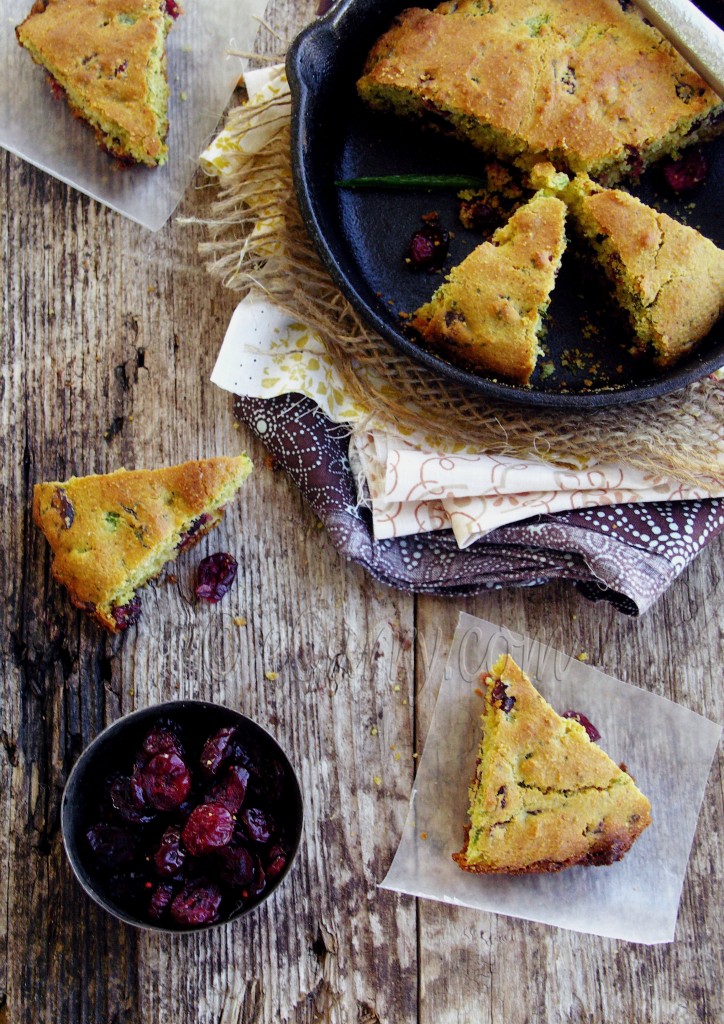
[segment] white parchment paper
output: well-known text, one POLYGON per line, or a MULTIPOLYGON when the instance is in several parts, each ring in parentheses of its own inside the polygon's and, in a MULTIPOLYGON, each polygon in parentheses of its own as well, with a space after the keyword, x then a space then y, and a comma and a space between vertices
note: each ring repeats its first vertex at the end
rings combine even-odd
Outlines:
POLYGON ((92 129, 72 117, 64 100, 54 100, 45 73, 17 43, 14 28, 29 12, 33 0, 3 0, 0 27, 0 145, 49 173, 153 231, 159 229, 171 215, 196 171, 199 155, 210 139, 245 65, 229 50, 250 51, 268 0, 183 0, 184 14, 175 22, 168 36, 168 77, 171 94, 169 105, 169 162, 160 168, 126 167, 98 149, 92 129))
POLYGON ((672 941, 686 868, 708 774, 721 733, 721 727, 668 700, 608 676, 559 651, 467 614, 461 614, 443 677, 427 685, 440 685, 437 703, 418 770, 403 835, 383 888, 604 936, 649 944, 672 941), (468 807, 468 786, 473 776, 481 732, 482 701, 475 691, 479 674, 507 651, 530 676, 539 690, 558 712, 572 709, 585 714, 601 733, 600 745, 617 763, 624 762, 651 803, 653 822, 621 861, 608 867, 573 868, 551 875, 512 876, 476 875, 462 871, 450 856, 462 847, 468 807))

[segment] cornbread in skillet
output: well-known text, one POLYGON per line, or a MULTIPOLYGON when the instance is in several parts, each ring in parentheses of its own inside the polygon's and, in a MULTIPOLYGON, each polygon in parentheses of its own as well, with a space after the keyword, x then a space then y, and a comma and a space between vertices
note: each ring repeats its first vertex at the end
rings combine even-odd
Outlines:
POLYGON ((464 849, 453 856, 460 867, 471 872, 516 874, 552 872, 575 865, 605 865, 621 859, 651 820, 650 805, 629 774, 610 759, 575 720, 559 716, 541 696, 511 657, 505 654, 482 680, 484 688, 483 734, 475 776, 470 791, 469 823, 464 849))
POLYGON ((120 159, 156 166, 167 160, 166 144, 168 95, 165 40, 173 19, 168 15, 166 0, 37 0, 28 16, 16 29, 17 40, 28 50, 35 62, 43 66, 64 93, 74 115, 85 120, 94 128, 100 146, 120 159))
POLYGON ((39 484, 34 487, 33 519, 45 534, 53 553, 52 574, 67 589, 74 605, 86 611, 112 633, 124 628, 124 608, 133 600, 136 589, 160 572, 164 564, 195 543, 221 520, 224 507, 253 469, 246 455, 201 460, 154 470, 117 471, 112 473, 39 484))
POLYGON ((450 272, 445 282, 433 295, 431 301, 416 311, 410 323, 427 343, 459 362, 464 362, 491 374, 497 374, 523 385, 528 383, 540 351, 538 341, 542 325, 542 315, 547 307, 565 245, 565 205, 559 198, 538 195, 517 210, 506 224, 494 233, 491 240, 480 245, 450 272))
POLYGON ((601 188, 584 176, 578 176, 562 194, 569 203, 575 223, 591 245, 604 270, 614 285, 617 301, 627 312, 636 335, 636 347, 653 356, 656 363, 664 368, 673 365, 707 335, 724 311, 724 252, 697 231, 644 204, 626 192, 601 188))
POLYGON ((633 5, 621 5, 618 0, 450 0, 431 11, 415 8, 404 10, 372 48, 358 84, 359 95, 373 107, 419 117, 472 142, 481 149, 528 168, 539 159, 549 159, 559 168, 605 177, 608 183, 714 131, 724 104, 633 5))

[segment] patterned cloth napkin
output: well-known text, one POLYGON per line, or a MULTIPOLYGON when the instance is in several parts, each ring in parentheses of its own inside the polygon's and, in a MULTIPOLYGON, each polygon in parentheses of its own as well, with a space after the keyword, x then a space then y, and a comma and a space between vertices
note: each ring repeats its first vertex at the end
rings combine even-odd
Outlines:
MULTIPOLYGON (((253 292, 239 304, 230 323, 211 381, 239 396, 236 408, 298 485, 343 554, 384 582, 407 590, 452 595, 505 586, 533 586, 557 577, 575 580, 589 597, 606 596, 632 615, 646 610, 705 545, 724 528, 724 507, 718 499, 724 492, 688 487, 623 466, 560 466, 533 459, 522 461, 458 445, 439 452, 433 438, 414 432, 369 431, 365 412, 350 399, 320 337, 253 292)), ((261 107, 257 124, 240 140, 225 129, 201 157, 202 166, 222 180, 236 150, 260 152, 272 136, 279 109, 261 107)), ((282 68, 264 69, 246 74, 250 103, 262 104, 289 91, 282 68)))

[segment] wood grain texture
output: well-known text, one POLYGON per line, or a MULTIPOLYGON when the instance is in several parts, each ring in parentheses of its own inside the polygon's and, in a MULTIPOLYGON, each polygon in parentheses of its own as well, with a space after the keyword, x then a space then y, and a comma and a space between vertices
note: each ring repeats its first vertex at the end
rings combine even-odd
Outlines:
MULTIPOLYGON (((717 1024, 722 1019, 721 884, 722 761, 710 779, 684 891, 675 944, 650 950, 403 897, 377 889, 397 844, 435 695, 425 684, 433 665, 445 656, 460 608, 550 641, 567 651, 587 650, 591 663, 721 721, 722 581, 721 544, 708 550, 658 605, 640 621, 625 619, 605 605, 588 605, 567 586, 500 592, 461 602, 413 598, 387 590, 342 560, 288 481, 267 463, 262 447, 234 423, 230 399, 207 382, 235 298, 210 281, 196 258, 200 230, 172 223, 151 235, 4 152, 0 157, 0 221, 3 303, 0 345, 0 489, 5 527, 0 545, 2 691, 0 711, 0 1024, 166 1024, 313 1024, 413 1024, 631 1021, 637 1024, 717 1024), (70 873, 59 837, 59 805, 65 779, 81 750, 103 726, 127 711, 176 696, 221 700, 257 718, 275 732, 301 772, 306 814, 302 853, 286 884, 262 908, 231 926, 192 937, 158 937, 118 925, 85 897, 70 873), (48 548, 29 520, 32 484, 45 479, 236 452, 246 447, 257 467, 219 529, 144 593, 142 623, 122 638, 109 639, 72 608, 50 576, 48 548), (193 569, 202 555, 222 548, 236 553, 241 566, 237 589, 218 607, 199 607, 193 599, 193 569)), ((303 0, 275 0, 261 45, 277 51, 313 13, 303 0)), ((190 188, 183 213, 203 213, 206 195, 190 188)))

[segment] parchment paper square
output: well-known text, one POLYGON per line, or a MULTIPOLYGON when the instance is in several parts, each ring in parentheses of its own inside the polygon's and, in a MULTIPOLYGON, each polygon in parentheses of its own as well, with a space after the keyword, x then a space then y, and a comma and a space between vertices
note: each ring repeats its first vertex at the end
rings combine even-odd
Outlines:
POLYGON ((4 0, 0 25, 0 145, 36 166, 148 228, 158 230, 172 214, 197 169, 199 155, 211 137, 245 66, 240 58, 228 55, 228 50, 250 51, 268 0, 183 0, 184 14, 174 23, 167 40, 170 95, 169 108, 169 162, 160 168, 125 167, 97 147, 92 129, 72 116, 65 101, 53 99, 45 73, 18 44, 14 29, 29 13, 33 0, 4 0))
POLYGON ((611 677, 559 651, 467 614, 461 614, 439 691, 434 714, 418 770, 403 835, 383 888, 604 936, 649 944, 673 941, 683 881, 706 782, 722 728, 675 703, 611 677), (476 875, 462 871, 451 857, 463 844, 463 828, 467 821, 468 787, 473 776, 481 732, 482 699, 474 693, 479 675, 503 653, 510 653, 557 712, 573 709, 586 715, 601 732, 600 746, 618 763, 624 762, 651 803, 653 822, 621 861, 607 867, 576 867, 555 874, 522 876, 476 875))

